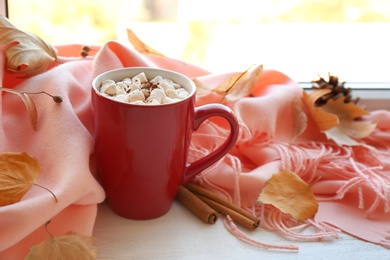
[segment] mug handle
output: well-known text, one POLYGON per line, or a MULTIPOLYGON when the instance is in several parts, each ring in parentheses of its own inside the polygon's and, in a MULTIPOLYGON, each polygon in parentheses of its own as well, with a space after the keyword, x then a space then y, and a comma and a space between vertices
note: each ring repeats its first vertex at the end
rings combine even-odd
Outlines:
POLYGON ((191 179, 197 174, 211 165, 220 159, 226 154, 227 154, 236 142, 238 137, 239 131, 239 127, 238 122, 232 110, 228 107, 224 105, 220 104, 208 104, 195 108, 195 111, 193 125, 193 130, 196 131, 203 121, 210 117, 215 116, 219 116, 225 118, 228 122, 230 126, 230 133, 229 135, 222 145, 204 157, 197 160, 191 163, 188 163, 186 167, 186 171, 183 178, 183 183, 187 182, 191 179))

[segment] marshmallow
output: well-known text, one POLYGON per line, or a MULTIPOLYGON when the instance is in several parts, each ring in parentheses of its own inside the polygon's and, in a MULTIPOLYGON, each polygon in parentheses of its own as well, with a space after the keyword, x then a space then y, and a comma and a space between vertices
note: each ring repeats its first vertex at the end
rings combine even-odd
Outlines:
POLYGON ((102 82, 99 90, 102 94, 104 96, 111 98, 116 101, 139 105, 153 105, 168 104, 177 102, 189 96, 189 92, 179 84, 176 83, 170 79, 163 78, 162 76, 157 76, 150 80, 148 80, 144 72, 142 72, 131 78, 130 77, 124 78, 120 81, 116 82, 113 80, 106 80, 102 82))

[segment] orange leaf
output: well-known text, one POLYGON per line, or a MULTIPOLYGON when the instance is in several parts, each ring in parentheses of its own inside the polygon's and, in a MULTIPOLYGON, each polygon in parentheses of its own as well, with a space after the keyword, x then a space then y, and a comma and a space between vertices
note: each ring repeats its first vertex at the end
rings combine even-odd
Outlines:
POLYGON ((325 131, 330 129, 333 127, 337 126, 339 124, 339 120, 337 116, 331 113, 329 113, 323 110, 322 107, 317 107, 315 106, 315 102, 321 97, 326 94, 331 92, 331 90, 329 89, 321 89, 313 91, 311 94, 307 94, 304 90, 303 93, 303 97, 302 95, 303 103, 304 103, 313 119, 321 131, 325 131))
POLYGON ((303 221, 314 217, 318 210, 318 203, 312 191, 311 187, 296 174, 287 170, 285 170, 273 175, 267 182, 260 195, 259 200, 266 204, 271 204, 283 212, 290 215, 299 221, 303 221))
POLYGON ((130 29, 127 29, 127 32, 128 38, 130 42, 134 47, 136 50, 142 53, 145 53, 154 55, 162 57, 166 57, 164 55, 145 44, 144 42, 140 40, 136 34, 130 29))
POLYGON ((37 123, 38 119, 37 110, 35 104, 27 93, 21 92, 17 90, 6 88, 1 88, 0 86, 0 90, 3 91, 15 94, 19 96, 21 98, 25 105, 28 113, 29 114, 29 118, 33 128, 35 131, 37 128, 37 123))
POLYGON ((46 71, 51 64, 57 59, 57 53, 55 49, 37 36, 31 33, 21 31, 16 28, 10 23, 8 19, 3 16, 0 16, 0 45, 14 43, 16 43, 6 50, 7 64, 7 69, 12 72, 22 72, 26 76, 32 76, 46 71))
POLYGON ((21 199, 30 189, 38 177, 41 171, 41 166, 39 162, 36 158, 30 157, 27 153, 21 152, 23 153, 6 153, 0 154, 0 206, 3 206, 15 203, 21 200, 21 199))
POLYGON ((96 259, 97 251, 93 244, 94 244, 96 239, 93 237, 88 237, 79 235, 71 232, 67 234, 62 236, 54 237, 49 238, 41 243, 32 247, 29 253, 25 258, 27 260, 56 259, 77 260, 81 259, 85 260, 92 259, 96 259))

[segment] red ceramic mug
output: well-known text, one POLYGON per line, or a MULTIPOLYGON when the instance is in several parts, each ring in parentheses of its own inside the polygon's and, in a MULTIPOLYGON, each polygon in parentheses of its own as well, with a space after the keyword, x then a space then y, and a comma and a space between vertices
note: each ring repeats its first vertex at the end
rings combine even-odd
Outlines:
POLYGON ((162 216, 169 210, 175 198, 179 186, 183 184, 224 156, 236 142, 239 130, 236 118, 229 108, 220 104, 210 104, 195 108, 195 97, 196 87, 192 80, 181 74, 171 71, 155 68, 132 67, 109 71, 101 74, 93 80, 92 95, 92 102, 94 114, 94 134, 95 146, 94 150, 97 160, 98 169, 103 187, 106 192, 108 202, 113 211, 120 216, 131 219, 150 219, 162 216), (174 103, 158 105, 138 105, 120 102, 104 96, 99 90, 101 83, 105 80, 110 79, 116 82, 126 78, 130 78, 144 71, 149 80, 157 76, 170 79, 185 88, 189 93, 188 97, 174 103), (231 126, 230 134, 221 146, 206 156, 188 164, 187 159, 192 134, 200 125, 203 121, 212 116, 219 116, 225 118, 231 126))

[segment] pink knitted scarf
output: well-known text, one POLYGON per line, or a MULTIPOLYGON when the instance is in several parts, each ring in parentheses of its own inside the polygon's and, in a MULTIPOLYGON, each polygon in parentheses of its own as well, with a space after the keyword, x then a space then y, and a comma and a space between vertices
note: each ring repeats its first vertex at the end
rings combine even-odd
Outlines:
MULTIPOLYGON (((261 218, 261 228, 279 232, 287 238, 305 241, 323 240, 336 238, 340 230, 357 237, 390 248, 389 232, 390 228, 389 207, 390 193, 390 111, 373 111, 369 118, 377 123, 377 129, 367 138, 361 141, 362 145, 353 147, 340 147, 327 140, 310 119, 306 132, 294 139, 294 102, 300 99, 302 92, 297 83, 278 71, 269 70, 264 72, 254 88, 255 97, 246 97, 227 103, 235 112, 240 123, 240 136, 236 145, 228 155, 194 179, 195 182, 241 206, 261 218), (320 205, 318 214, 313 219, 300 223, 270 205, 263 205, 257 201, 259 195, 267 180, 282 169, 291 170, 312 186, 320 205), (300 232, 308 227, 312 232, 300 232)), ((0 152, 17 152, 24 151, 39 159, 44 168, 37 182, 47 187, 57 195, 59 203, 54 203, 51 195, 39 188, 32 188, 20 202, 0 208, 0 259, 12 259, 25 256, 31 247, 48 238, 43 225, 51 218, 51 231, 56 234, 63 234, 71 230, 83 235, 91 235, 96 215, 96 205, 104 200, 104 192, 94 177, 93 158, 93 124, 90 100, 90 90, 93 77, 110 69, 135 66, 152 66, 174 70, 195 79, 198 83, 211 90, 234 74, 213 74, 201 68, 168 58, 144 55, 125 45, 111 41, 102 46, 94 46, 98 51, 91 59, 55 64, 46 72, 30 78, 18 78, 6 71, 4 56, 0 55, 0 75, 2 86, 31 92, 43 90, 63 97, 63 103, 59 106, 45 96, 34 96, 39 118, 37 132, 32 129, 23 104, 18 97, 8 93, 0 95, 0 152)), ((211 120, 195 133, 190 153, 190 160, 206 154, 224 140, 227 131, 223 122, 211 120)), ((223 220, 229 232, 249 243, 263 247, 296 250, 295 246, 270 244, 252 240, 228 217, 223 220)), ((56 46, 63 61, 79 55, 81 45, 56 46)), ((198 95, 197 105, 214 102, 221 102, 221 97, 213 91, 198 95)))

